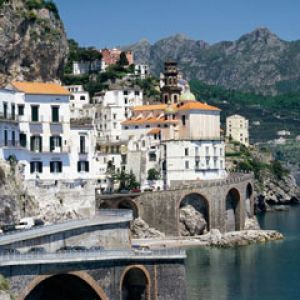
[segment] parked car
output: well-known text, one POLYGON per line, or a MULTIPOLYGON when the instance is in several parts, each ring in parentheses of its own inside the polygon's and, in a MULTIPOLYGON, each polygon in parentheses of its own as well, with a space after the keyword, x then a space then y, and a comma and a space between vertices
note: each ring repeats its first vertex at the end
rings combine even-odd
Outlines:
POLYGON ((141 189, 135 188, 136 189, 132 189, 131 192, 134 193, 141 193, 141 189))
POLYGON ((20 220, 20 221, 16 226, 15 224, 15 229, 18 230, 30 229, 35 226, 43 226, 44 224, 44 222, 40 219, 33 218, 31 217, 27 217, 29 218, 24 218, 20 220))
POLYGON ((34 248, 30 248, 27 253, 32 254, 42 254, 47 252, 45 248, 41 247, 32 247, 34 248))

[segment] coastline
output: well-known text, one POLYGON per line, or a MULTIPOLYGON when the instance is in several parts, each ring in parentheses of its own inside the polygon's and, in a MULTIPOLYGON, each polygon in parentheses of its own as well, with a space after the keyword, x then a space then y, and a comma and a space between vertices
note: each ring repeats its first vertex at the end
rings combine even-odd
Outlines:
POLYGON ((252 244, 265 243, 275 241, 283 240, 284 236, 280 232, 273 230, 247 230, 230 232, 222 234, 219 230, 213 229, 209 233, 200 236, 186 237, 171 237, 161 238, 139 239, 133 239, 131 244, 135 247, 140 248, 152 249, 169 248, 183 248, 198 247, 196 248, 204 247, 208 247, 227 248, 234 247, 247 246, 252 244))

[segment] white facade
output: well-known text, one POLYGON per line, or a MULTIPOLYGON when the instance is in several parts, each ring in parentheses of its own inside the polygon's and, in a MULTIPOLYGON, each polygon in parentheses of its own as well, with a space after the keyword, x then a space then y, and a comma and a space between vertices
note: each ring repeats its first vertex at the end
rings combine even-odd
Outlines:
POLYGON ((139 64, 135 65, 135 67, 134 74, 141 79, 146 79, 150 74, 150 70, 149 65, 142 64, 139 64))
POLYGON ((232 115, 226 119, 226 137, 228 138, 232 138, 233 140, 245 145, 245 146, 249 146, 249 121, 245 118, 243 116, 237 115, 232 115))
POLYGON ((91 72, 93 72, 104 71, 106 68, 105 62, 102 60, 97 60, 92 62, 84 61, 74 61, 73 64, 73 75, 81 75, 88 74, 91 72))
POLYGON ((95 150, 94 132, 91 126, 83 130, 82 128, 71 128, 70 120, 69 93, 65 90, 60 93, 56 91, 51 95, 51 91, 42 91, 43 87, 54 89, 58 88, 62 91, 62 87, 55 85, 40 85, 37 83, 16 83, 17 87, 13 86, 8 89, 0 90, 0 140, 1 144, 0 153, 0 158, 6 160, 11 156, 15 156, 18 161, 24 166, 24 170, 23 175, 25 180, 65 180, 88 179, 96 179, 97 173, 92 167, 87 167, 84 171, 78 168, 78 163, 83 158, 93 167, 93 157, 95 150), (85 144, 86 146, 85 153, 80 153, 80 138, 81 134, 86 136, 85 144), (30 93, 24 92, 20 89, 24 84, 25 88, 35 89, 34 93, 30 93))

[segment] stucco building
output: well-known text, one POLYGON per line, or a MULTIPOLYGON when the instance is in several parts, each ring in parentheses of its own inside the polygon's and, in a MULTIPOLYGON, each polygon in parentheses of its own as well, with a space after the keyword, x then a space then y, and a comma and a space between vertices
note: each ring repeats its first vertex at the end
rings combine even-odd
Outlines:
POLYGON ((245 145, 245 146, 249 146, 249 121, 244 117, 236 114, 231 116, 226 119, 226 137, 229 138, 233 139, 233 140, 245 145))

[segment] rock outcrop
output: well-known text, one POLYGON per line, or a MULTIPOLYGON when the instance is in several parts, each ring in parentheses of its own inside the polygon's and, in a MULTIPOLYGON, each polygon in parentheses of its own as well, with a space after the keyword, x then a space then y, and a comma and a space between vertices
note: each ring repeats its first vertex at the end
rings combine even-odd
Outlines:
POLYGON ((180 235, 183 236, 193 236, 200 235, 204 233, 207 227, 207 223, 202 213, 198 212, 192 205, 186 205, 180 209, 180 235))
POLYGON ((275 210, 283 210, 283 207, 280 208, 281 205, 297 204, 300 203, 299 187, 297 186, 295 178, 291 175, 287 175, 281 179, 276 178, 272 174, 268 173, 263 178, 262 183, 257 183, 256 186, 257 195, 256 198, 256 205, 259 210, 264 211, 272 210, 272 205, 275 210))
POLYGON ((58 79, 63 69, 68 50, 68 45, 66 36, 62 22, 54 5, 46 5, 44 0, 37 1, 36 7, 33 5, 28 5, 29 1, 17 0, 9 0, 5 1, 1 1, 0 10, 0 86, 4 86, 13 79, 22 80, 45 81, 52 81, 58 79))
POLYGON ((131 225, 131 231, 134 238, 138 238, 142 239, 149 238, 164 238, 165 236, 165 234, 149 226, 145 221, 140 218, 138 218, 134 220, 131 225))

